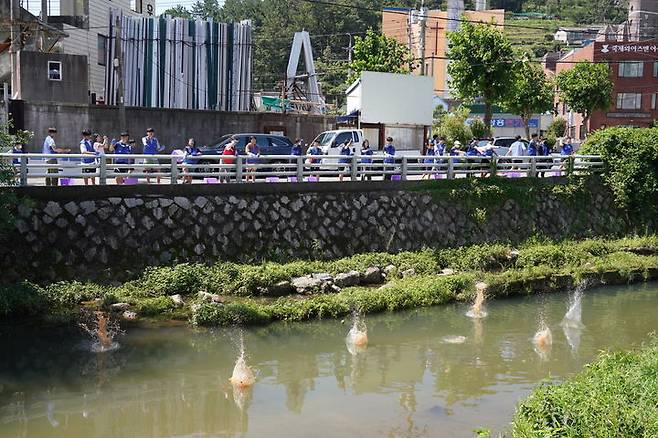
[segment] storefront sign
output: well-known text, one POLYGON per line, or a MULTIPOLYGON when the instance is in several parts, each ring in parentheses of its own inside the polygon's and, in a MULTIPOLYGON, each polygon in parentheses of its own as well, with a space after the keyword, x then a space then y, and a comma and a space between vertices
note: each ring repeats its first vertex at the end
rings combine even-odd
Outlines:
POLYGON ((658 44, 655 43, 651 44, 602 44, 600 51, 602 53, 658 53, 658 44))

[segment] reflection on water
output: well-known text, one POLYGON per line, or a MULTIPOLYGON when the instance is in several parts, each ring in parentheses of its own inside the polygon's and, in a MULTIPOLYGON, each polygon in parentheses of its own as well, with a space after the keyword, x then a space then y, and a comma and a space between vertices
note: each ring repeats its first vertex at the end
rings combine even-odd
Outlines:
POLYGON ((258 382, 245 394, 236 394, 228 382, 237 359, 233 331, 220 329, 209 331, 184 328, 130 329, 122 339, 122 348, 102 355, 91 353, 76 330, 35 332, 29 328, 0 327, 0 437, 51 437, 129 436, 152 437, 195 436, 263 436, 274 437, 385 436, 389 437, 472 436, 475 427, 506 428, 517 401, 539 381, 549 376, 563 377, 580 370, 602 348, 625 348, 646 339, 646 334, 656 328, 654 315, 658 309, 658 285, 590 290, 581 299, 582 317, 588 327, 578 332, 577 340, 565 330, 553 332, 550 356, 541 361, 531 342, 541 308, 547 326, 558 326, 570 300, 567 294, 489 302, 487 319, 464 318, 467 305, 455 305, 368 317, 368 348, 354 356, 345 347, 345 327, 337 321, 276 325, 244 330, 244 341, 248 348, 248 364, 258 370, 258 382), (444 339, 460 340, 456 345, 444 339))

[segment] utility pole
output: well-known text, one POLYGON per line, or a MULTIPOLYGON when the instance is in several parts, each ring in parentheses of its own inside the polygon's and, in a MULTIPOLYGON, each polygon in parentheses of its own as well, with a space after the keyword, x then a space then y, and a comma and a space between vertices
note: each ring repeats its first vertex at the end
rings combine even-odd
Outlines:
POLYGON ((348 32, 349 39, 348 48, 347 46, 348 56, 348 77, 350 77, 352 73, 351 67, 353 50, 353 41, 352 34, 348 32))
POLYGON ((427 19, 427 9, 424 5, 424 0, 421 3, 419 22, 420 26, 420 47, 421 69, 421 75, 425 75, 427 74, 425 62, 426 31, 427 19))
POLYGON ((18 59, 18 53, 21 47, 21 34, 19 22, 20 16, 20 5, 19 0, 11 0, 10 9, 10 19, 11 25, 10 36, 11 40, 10 51, 10 56, 12 88, 11 92, 12 94, 12 98, 17 98, 20 86, 18 59))
POLYGON ((48 21, 48 0, 41 0, 41 18, 40 16, 42 22, 47 23, 48 21))
POLYGON ((123 62, 122 37, 122 14, 118 13, 116 17, 115 34, 115 49, 116 57, 114 61, 114 65, 117 75, 117 103, 119 111, 120 130, 127 130, 124 97, 124 81, 123 62))

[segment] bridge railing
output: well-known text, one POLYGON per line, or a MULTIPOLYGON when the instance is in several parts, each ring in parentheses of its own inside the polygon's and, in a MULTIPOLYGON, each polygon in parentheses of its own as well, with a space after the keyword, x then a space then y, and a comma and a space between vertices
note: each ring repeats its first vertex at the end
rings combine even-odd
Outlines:
POLYGON ((268 182, 316 182, 326 178, 352 181, 385 179, 396 181, 419 179, 450 179, 468 177, 485 177, 493 175, 513 178, 518 177, 537 177, 592 174, 602 172, 604 165, 599 156, 590 155, 511 156, 507 157, 402 155, 393 157, 380 155, 367 156, 353 155, 271 155, 255 157, 245 156, 198 155, 185 158, 179 155, 112 154, 96 156, 85 154, 20 154, 2 153, 0 160, 14 168, 17 185, 43 185, 48 178, 52 185, 71 185, 77 180, 95 178, 102 186, 109 183, 124 184, 136 184, 158 179, 170 184, 195 182, 214 183, 241 183, 256 179, 268 182))

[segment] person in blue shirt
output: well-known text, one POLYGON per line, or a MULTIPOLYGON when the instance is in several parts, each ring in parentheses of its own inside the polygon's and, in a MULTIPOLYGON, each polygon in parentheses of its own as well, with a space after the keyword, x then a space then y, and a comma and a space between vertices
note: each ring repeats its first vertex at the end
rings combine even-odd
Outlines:
MULTIPOLYGON (((309 149, 306 154, 310 156, 306 159, 307 164, 311 164, 310 168, 311 172, 319 172, 320 167, 318 166, 321 162, 321 158, 316 158, 314 157, 323 155, 322 149, 321 149, 318 141, 314 141, 309 149)), ((309 175, 316 178, 318 182, 320 179, 320 174, 318 173, 314 174, 309 175)))
POLYGON ((561 150, 561 155, 568 156, 573 154, 573 146, 571 142, 571 138, 567 136, 562 143, 561 150))
POLYGON ((352 152, 351 147, 354 141, 350 140, 342 144, 341 148, 339 152, 342 157, 339 160, 340 165, 339 168, 339 181, 343 181, 344 173, 350 169, 351 158, 352 152))
MULTIPOLYGON (((44 141, 43 146, 42 153, 49 154, 68 153, 72 151, 68 148, 62 148, 57 146, 55 140, 57 133, 57 129, 53 127, 48 129, 48 134, 44 141)), ((58 161, 56 157, 50 157, 46 159, 46 164, 52 165, 47 170, 47 174, 58 174, 59 170, 56 166, 52 166, 58 164, 58 161)), ((46 186, 58 186, 58 178, 56 177, 46 177, 46 186)))
MULTIPOLYGON (((546 170, 552 168, 552 159, 546 158, 538 158, 537 161, 538 177, 544 177, 546 170)), ((551 148, 548 144, 547 140, 543 137, 539 137, 538 150, 538 157, 546 157, 550 156, 551 152, 551 148)))
POLYGON ((372 159, 373 151, 370 147, 369 141, 366 139, 364 139, 362 145, 360 153, 361 157, 361 162, 364 166, 361 166, 362 173, 361 180, 372 180, 372 175, 364 173, 372 170, 371 165, 373 161, 372 159))
POLYGON ((299 138, 297 138, 294 143, 291 149, 291 155, 296 156, 301 156, 302 154, 302 140, 299 138))
MULTIPOLYGON (((11 153, 14 154, 21 154, 25 153, 23 146, 21 143, 16 143, 13 147, 11 153)), ((20 164, 20 158, 14 158, 11 163, 15 165, 20 164)))
MULTIPOLYGON (((395 158, 396 150, 393 144, 393 137, 386 137, 386 143, 383 150, 384 154, 384 160, 383 158, 384 168, 384 172, 389 172, 394 171, 395 158)), ((391 173, 385 173, 384 178, 386 180, 391 180, 392 178, 391 173)))
MULTIPOLYGON (((196 142, 194 138, 189 138, 187 144, 184 149, 185 154, 182 162, 186 165, 196 165, 199 161, 193 158, 195 156, 201 155, 200 149, 196 146, 196 142)), ((184 175, 183 182, 188 184, 192 183, 193 178, 191 174, 192 170, 185 165, 183 168, 184 175)))
POLYGON ((441 156, 445 155, 446 145, 446 141, 444 137, 440 137, 435 147, 435 153, 437 156, 441 156))
MULTIPOLYGON (((114 144, 110 144, 110 151, 112 154, 123 155, 129 155, 133 153, 132 147, 129 140, 129 136, 128 132, 122 132, 120 136, 120 140, 114 144)), ((120 174, 128 174, 132 169, 125 167, 115 168, 114 172, 118 174, 116 177, 116 183, 120 185, 124 183, 124 176, 120 174)), ((132 164, 130 158, 114 158, 114 164, 121 165, 127 165, 132 164)))
POLYGON ((424 163, 430 165, 424 168, 425 172, 421 177, 421 181, 423 179, 428 179, 431 177, 431 173, 434 167, 435 161, 434 157, 436 154, 436 147, 434 141, 430 140, 426 147, 424 156, 429 157, 424 159, 424 163))
POLYGON ((527 150, 527 156, 537 156, 539 147, 538 136, 535 132, 531 136, 531 140, 528 145, 527 150))
MULTIPOLYGON (((87 130, 83 130, 82 133, 83 138, 80 142, 80 154, 91 156, 90 158, 82 158, 82 162, 83 166, 82 170, 83 176, 86 174, 95 174, 96 170, 94 166, 90 166, 95 163, 97 154, 94 148, 91 131, 87 130)), ((91 181, 91 185, 95 185, 95 177, 83 177, 84 183, 87 186, 91 181)))
MULTIPOLYGON (((148 128, 146 131, 146 136, 142 138, 143 154, 148 155, 155 155, 163 151, 164 151, 164 146, 160 145, 158 139, 155 137, 153 128, 148 128)), ((154 158, 148 158, 144 160, 144 164, 159 164, 158 159, 154 158)), ((154 172, 159 173, 161 169, 151 168, 146 168, 143 173, 152 173, 154 172)), ((161 177, 157 175, 156 180, 158 184, 161 182, 161 177)), ((147 177, 147 183, 150 183, 151 178, 147 177)))
MULTIPOLYGON (((468 166, 465 168, 468 170, 476 170, 481 168, 481 160, 472 158, 477 157, 481 155, 480 151, 478 150, 477 143, 477 139, 472 139, 465 153, 465 156, 471 158, 467 162, 468 166)), ((466 177, 471 177, 473 174, 469 172, 466 177)))

